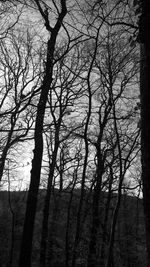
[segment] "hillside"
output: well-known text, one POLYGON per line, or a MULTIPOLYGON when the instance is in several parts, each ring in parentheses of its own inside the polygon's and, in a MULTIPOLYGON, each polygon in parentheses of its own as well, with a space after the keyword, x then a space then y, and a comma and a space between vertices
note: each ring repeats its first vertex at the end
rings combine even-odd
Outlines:
MULTIPOLYGON (((131 196, 123 195, 120 210, 118 216, 116 231, 115 236, 114 252, 113 259, 114 257, 115 266, 121 267, 122 266, 130 267, 139 266, 146 266, 145 258, 146 258, 145 236, 144 227, 144 218, 143 213, 142 200, 131 196)), ((60 194, 56 189, 53 193, 51 201, 49 229, 48 246, 48 257, 54 267, 65 266, 65 258, 67 254, 71 262, 76 225, 78 204, 80 194, 79 190, 75 191, 71 203, 70 200, 71 193, 67 192, 63 192, 60 194), (70 217, 68 217, 69 211, 69 202, 70 204, 70 217), (69 245, 68 249, 65 248, 68 243, 69 245), (66 227, 68 221, 68 228, 66 227)), ((27 192, 11 192, 10 194, 6 191, 1 191, 0 194, 0 266, 8 266, 17 267, 23 222, 24 220, 25 207, 27 192)), ((107 228, 106 225, 106 208, 108 197, 106 193, 103 193, 101 197, 100 210, 100 220, 99 245, 100 253, 104 252, 104 258, 107 254, 109 236, 111 228, 112 218, 117 195, 113 195, 110 205, 108 213, 107 228)), ((87 193, 85 197, 85 203, 81 227, 80 240, 77 253, 77 266, 86 266, 86 260, 88 251, 89 233, 91 218, 91 198, 87 193)), ((40 246, 42 218, 42 214, 45 191, 40 189, 35 228, 33 248, 33 266, 38 266, 40 251, 40 246)))

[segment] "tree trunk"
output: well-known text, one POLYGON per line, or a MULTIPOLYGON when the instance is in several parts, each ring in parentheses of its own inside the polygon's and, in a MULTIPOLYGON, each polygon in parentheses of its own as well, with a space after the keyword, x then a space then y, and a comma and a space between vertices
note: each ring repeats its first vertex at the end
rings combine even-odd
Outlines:
MULTIPOLYGON (((77 249, 80 241, 81 233, 81 228, 83 227, 82 222, 82 215, 84 202, 85 192, 85 186, 86 172, 88 157, 88 142, 86 137, 85 140, 85 156, 83 169, 81 185, 81 191, 79 203, 77 215, 77 221, 76 228, 75 239, 74 243, 72 259, 72 263, 71 267, 75 267, 76 265, 76 259, 77 249)), ((87 126, 88 128, 88 123, 89 121, 87 118, 87 126)), ((85 133, 86 136, 87 132, 87 130, 85 133)), ((90 115, 89 116, 90 118, 90 115)))
POLYGON ((101 254, 100 263, 102 267, 104 266, 106 254, 106 244, 108 237, 108 227, 109 217, 110 207, 112 195, 112 191, 113 177, 113 170, 111 165, 110 168, 110 177, 109 182, 108 193, 107 200, 105 208, 104 225, 104 229, 102 235, 102 239, 101 254))
POLYGON ((32 245, 33 235, 34 225, 36 210, 38 194, 39 185, 40 181, 41 166, 42 162, 43 148, 43 139, 42 135, 43 127, 43 123, 48 92, 52 79, 52 75, 50 72, 49 80, 42 89, 40 98, 37 110, 37 115, 36 119, 35 132, 34 138, 35 142, 34 156, 32 161, 32 165, 31 176, 30 185, 28 193, 27 203, 23 232, 21 248, 19 267, 30 267, 31 265, 31 259, 32 245))
POLYGON ((53 267, 55 264, 57 260, 56 257, 57 254, 58 256, 56 249, 57 251, 57 244, 56 240, 59 232, 59 227, 60 219, 59 221, 61 214, 61 206, 62 196, 61 192, 54 191, 53 193, 57 195, 53 196, 55 198, 54 203, 53 213, 50 224, 49 225, 49 230, 47 234, 48 235, 46 255, 46 264, 45 266, 49 267, 53 267))
POLYGON ((45 17, 43 12, 38 1, 36 3, 42 15, 45 20, 46 27, 50 34, 50 38, 47 44, 47 55, 45 75, 41 89, 41 93, 37 109, 37 114, 36 118, 34 138, 35 142, 34 154, 32 162, 31 176, 30 185, 28 193, 27 204, 23 232, 21 248, 19 264, 20 267, 30 267, 31 265, 32 244, 33 236, 34 224, 36 212, 39 185, 40 183, 40 177, 42 160, 43 150, 43 135, 42 137, 45 111, 47 101, 48 93, 50 89, 50 86, 52 82, 53 64, 54 53, 55 49, 56 39, 64 18, 67 12, 66 7, 66 0, 61 0, 61 6, 62 10, 59 14, 57 21, 53 29, 50 27, 48 17, 45 17))
POLYGON ((67 210, 67 217, 66 226, 65 241, 65 267, 69 267, 71 265, 69 264, 70 258, 70 253, 71 255, 70 249, 71 245, 70 247, 70 233, 71 217, 71 210, 72 206, 73 194, 76 183, 76 179, 74 179, 73 187, 72 188, 70 192, 70 196, 67 210))
POLYGON ((142 12, 140 20, 140 25, 139 37, 141 44, 141 60, 140 83, 141 105, 141 156, 142 170, 143 192, 143 199, 145 219, 146 229, 146 235, 147 249, 148 261, 147 266, 150 266, 150 116, 150 60, 150 38, 149 40, 150 32, 150 0, 142 0, 142 12))
POLYGON ((49 215, 49 211, 52 188, 52 185, 54 173, 55 168, 56 164, 56 161, 59 144, 59 132, 61 121, 59 123, 58 129, 56 129, 55 140, 55 146, 54 151, 52 157, 52 162, 50 165, 50 169, 49 174, 47 187, 46 194, 44 202, 43 216, 42 229, 41 247, 40 250, 40 267, 45 267, 46 265, 46 254, 48 237, 48 233, 49 215))
POLYGON ((97 267, 99 266, 98 247, 98 237, 99 227, 99 223, 100 217, 99 219, 100 214, 99 213, 99 209, 101 190, 102 177, 104 169, 104 166, 102 157, 101 152, 99 146, 99 142, 97 145, 97 159, 98 163, 97 164, 96 177, 96 181, 95 186, 93 192, 93 202, 92 217, 92 221, 91 234, 89 247, 88 262, 88 267, 97 267))

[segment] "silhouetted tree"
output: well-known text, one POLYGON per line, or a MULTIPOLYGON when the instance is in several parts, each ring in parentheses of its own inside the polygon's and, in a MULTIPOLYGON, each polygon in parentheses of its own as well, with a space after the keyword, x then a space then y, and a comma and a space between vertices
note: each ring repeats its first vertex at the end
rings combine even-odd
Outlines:
POLYGON ((19 265, 21 267, 30 267, 31 265, 32 242, 33 236, 34 224, 36 211, 38 191, 40 182, 41 166, 42 162, 43 150, 43 126, 45 111, 49 90, 52 83, 53 77, 52 78, 53 73, 54 55, 56 43, 56 39, 58 36, 59 31, 62 25, 63 20, 67 12, 66 4, 66 0, 61 0, 60 3, 61 7, 61 11, 58 13, 58 17, 54 26, 55 27, 51 27, 48 15, 48 10, 41 7, 42 3, 38 0, 36 0, 35 3, 45 23, 45 26, 49 36, 47 43, 47 55, 45 65, 45 73, 41 87, 41 92, 39 102, 37 108, 37 112, 35 125, 34 142, 35 140, 34 156, 32 161, 31 178, 30 185, 28 193, 27 204, 25 219, 22 240, 19 265))
POLYGON ((150 90, 149 92, 150 84, 150 74, 149 76, 150 70, 150 38, 148 37, 150 33, 150 2, 147 0, 141 0, 140 2, 141 10, 141 14, 139 24, 139 39, 141 47, 141 64, 140 83, 141 105, 141 154, 142 170, 143 192, 143 199, 145 218, 146 228, 147 250, 148 253, 147 266, 150 266, 150 197, 149 199, 150 191, 150 135, 150 121, 149 117, 150 111, 150 90))

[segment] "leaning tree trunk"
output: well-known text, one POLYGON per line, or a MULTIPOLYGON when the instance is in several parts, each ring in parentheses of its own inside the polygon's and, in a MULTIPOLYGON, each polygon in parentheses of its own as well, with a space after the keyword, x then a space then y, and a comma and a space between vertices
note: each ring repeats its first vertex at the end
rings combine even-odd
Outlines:
POLYGON ((141 154, 142 170, 143 192, 143 199, 146 229, 147 254, 148 256, 147 266, 150 266, 150 1, 148 0, 141 1, 142 7, 142 12, 141 16, 140 21, 139 37, 141 45, 141 64, 140 83, 141 105, 141 154))
POLYGON ((47 100, 48 94, 52 80, 53 66, 53 62, 56 40, 57 36, 62 24, 62 22, 67 12, 66 7, 66 0, 61 0, 61 12, 60 12, 56 23, 54 27, 55 28, 51 28, 48 17, 43 11, 39 3, 39 1, 35 1, 42 16, 45 21, 45 25, 47 29, 50 34, 50 37, 47 44, 47 55, 45 75, 41 89, 41 93, 39 101, 37 108, 37 113, 35 127, 34 139, 35 143, 34 154, 32 162, 31 176, 30 185, 28 193, 27 204, 23 232, 21 248, 19 264, 20 267, 30 267, 31 265, 32 242, 33 238, 34 223, 35 219, 37 202, 40 179, 41 168, 43 151, 43 135, 42 137, 43 130, 43 126, 45 111, 47 100))

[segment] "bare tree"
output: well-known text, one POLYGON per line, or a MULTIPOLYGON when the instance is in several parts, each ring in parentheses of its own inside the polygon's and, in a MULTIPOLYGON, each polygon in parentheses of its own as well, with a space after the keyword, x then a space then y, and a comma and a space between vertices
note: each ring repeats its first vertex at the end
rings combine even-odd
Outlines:
POLYGON ((32 244, 34 224, 36 211, 38 191, 39 187, 42 160, 43 150, 43 124, 45 111, 48 95, 52 81, 54 59, 54 55, 56 43, 56 39, 58 36, 59 31, 62 25, 63 20, 67 12, 66 5, 66 0, 60 1, 61 9, 58 13, 58 17, 54 27, 51 27, 48 15, 48 10, 46 7, 42 7, 40 2, 37 0, 35 3, 45 23, 46 28, 49 35, 49 38, 47 44, 47 56, 45 66, 45 73, 42 84, 40 97, 37 109, 37 113, 36 117, 34 138, 35 144, 34 152, 34 156, 32 161, 31 178, 29 190, 28 195, 26 212, 23 233, 21 249, 19 266, 23 267, 24 266, 31 266, 31 262, 32 244))
MULTIPOLYGON (((71 118, 75 112, 74 109, 74 102, 78 101, 78 99, 82 92, 82 87, 80 84, 79 80, 82 80, 77 76, 81 75, 81 68, 78 69, 78 60, 77 58, 75 68, 73 65, 74 59, 69 60, 69 65, 66 59, 69 59, 69 52, 66 57, 65 54, 59 63, 59 60, 55 66, 55 78, 50 92, 48 98, 46 115, 47 113, 47 118, 45 128, 47 124, 49 129, 46 129, 46 136, 48 147, 48 153, 49 169, 47 187, 45 200, 43 214, 42 236, 41 245, 41 255, 40 262, 41 266, 45 266, 46 258, 46 251, 48 235, 49 208, 53 183, 54 185, 58 182, 53 180, 56 172, 56 167, 61 168, 59 169, 60 181, 60 187, 62 191, 62 187, 63 179, 62 175, 65 175, 64 162, 59 162, 61 166, 57 165, 58 161, 58 157, 60 154, 62 161, 66 155, 59 152, 61 145, 66 153, 67 150, 65 148, 65 143, 75 129, 80 127, 80 124, 76 126, 70 125, 71 118)), ((51 264, 51 253, 50 248, 48 248, 49 260, 49 264, 51 264)))
POLYGON ((34 122, 34 115, 35 109, 32 105, 36 100, 38 92, 36 90, 37 84, 38 86, 40 80, 39 73, 41 73, 40 60, 40 56, 34 52, 33 55, 33 48, 32 44, 34 37, 31 37, 27 31, 27 35, 20 33, 17 30, 16 34, 12 32, 5 40, 2 40, 0 46, 1 60, 0 58, 1 72, 1 78, 2 80, 0 88, 1 98, 0 106, 1 110, 0 118, 1 122, 1 126, 0 130, 1 134, 1 139, 0 174, 0 180, 2 179, 3 173, 5 166, 5 162, 7 158, 8 153, 11 153, 11 148, 15 149, 14 148, 19 142, 23 142, 28 139, 32 139, 33 137, 30 130, 33 128, 34 122))
POLYGON ((150 15, 150 5, 149 1, 145 0, 140 2, 136 3, 141 5, 141 14, 139 24, 139 40, 141 44, 141 60, 140 83, 141 105, 141 154, 142 170, 143 192, 143 198, 145 218, 146 228, 147 250, 148 255, 147 262, 147 266, 150 266, 150 207, 149 199, 150 189, 150 180, 149 182, 150 166, 149 164, 150 160, 150 137, 149 139, 150 131, 150 123, 149 116, 150 104, 149 100, 150 96, 149 92, 150 82, 149 72, 150 68, 150 41, 148 37, 149 33, 150 15))

